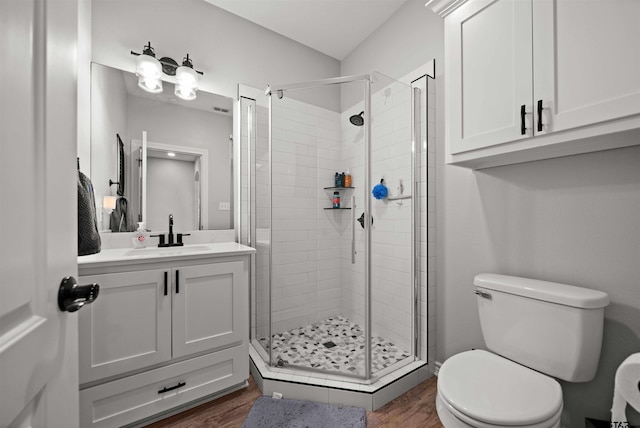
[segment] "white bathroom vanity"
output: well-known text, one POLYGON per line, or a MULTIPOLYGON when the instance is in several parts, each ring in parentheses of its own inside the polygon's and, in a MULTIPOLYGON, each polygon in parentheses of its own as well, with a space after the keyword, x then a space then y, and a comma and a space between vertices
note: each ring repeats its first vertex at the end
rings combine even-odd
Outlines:
POLYGON ((97 254, 78 258, 80 283, 96 283, 100 285, 99 298, 79 312, 80 422, 82 427, 110 427, 127 425, 159 415, 166 415, 245 386, 249 375, 248 341, 249 337, 249 278, 250 256, 255 249, 233 242, 211 244, 189 245, 183 247, 132 249, 109 249, 97 254))

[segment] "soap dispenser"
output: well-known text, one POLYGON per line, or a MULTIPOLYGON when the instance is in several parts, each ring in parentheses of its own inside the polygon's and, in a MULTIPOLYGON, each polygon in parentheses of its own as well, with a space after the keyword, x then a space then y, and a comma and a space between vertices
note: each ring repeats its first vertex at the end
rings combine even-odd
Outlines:
POLYGON ((136 230, 134 238, 132 240, 134 248, 145 248, 147 243, 148 235, 146 230, 144 226, 144 222, 138 222, 138 229, 136 230))

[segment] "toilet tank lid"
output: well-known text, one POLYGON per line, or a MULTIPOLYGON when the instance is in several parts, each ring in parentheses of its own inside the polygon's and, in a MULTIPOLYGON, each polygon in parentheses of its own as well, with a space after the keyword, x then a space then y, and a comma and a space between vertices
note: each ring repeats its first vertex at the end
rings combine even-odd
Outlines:
POLYGON ((564 284, 519 277, 488 273, 483 273, 475 276, 474 281, 474 285, 493 290, 558 304, 580 308, 590 309, 606 307, 609 303, 609 298, 607 293, 600 291, 564 284))

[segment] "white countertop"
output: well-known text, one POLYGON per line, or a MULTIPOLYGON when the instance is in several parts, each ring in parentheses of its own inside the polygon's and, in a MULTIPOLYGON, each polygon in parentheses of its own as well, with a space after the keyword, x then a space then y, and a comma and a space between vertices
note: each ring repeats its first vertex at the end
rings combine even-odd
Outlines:
POLYGON ((78 257, 78 264, 79 268, 83 268, 103 266, 110 266, 124 264, 146 263, 151 262, 180 260, 187 259, 231 256, 255 253, 255 249, 235 242, 220 242, 222 243, 196 244, 172 247, 149 247, 141 249, 127 248, 106 249, 96 254, 78 257))

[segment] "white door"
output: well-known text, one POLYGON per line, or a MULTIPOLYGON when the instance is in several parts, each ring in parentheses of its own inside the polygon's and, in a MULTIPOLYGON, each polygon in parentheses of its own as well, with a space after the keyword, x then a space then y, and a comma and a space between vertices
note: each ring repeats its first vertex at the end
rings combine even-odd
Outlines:
POLYGON ((447 102, 446 129, 450 153, 454 154, 533 136, 531 128, 532 118, 532 87, 531 2, 519 0, 476 0, 467 3, 452 13, 446 20, 447 89, 446 98, 447 102), (522 130, 522 108, 526 111, 524 119, 526 130, 522 130))
POLYGON ((78 5, 76 0, 0 0, 0 225, 0 427, 35 427, 72 428, 78 426, 77 315, 59 311, 57 304, 58 287, 63 277, 77 274, 77 237, 76 102, 77 94, 76 71, 78 5))
POLYGON ((636 0, 586 0, 582 1, 566 0, 538 0, 533 2, 534 100, 536 111, 539 101, 542 107, 542 126, 538 129, 538 118, 536 113, 535 134, 559 131, 619 118, 640 113, 640 3, 636 0))

